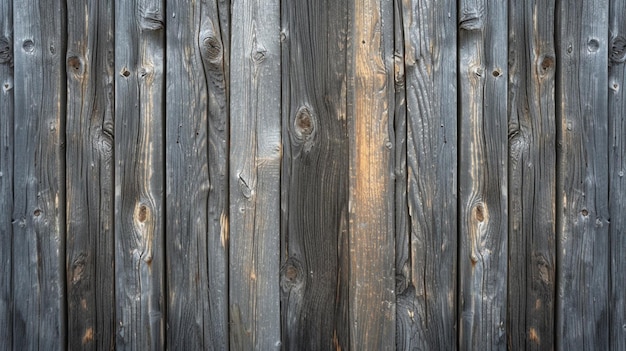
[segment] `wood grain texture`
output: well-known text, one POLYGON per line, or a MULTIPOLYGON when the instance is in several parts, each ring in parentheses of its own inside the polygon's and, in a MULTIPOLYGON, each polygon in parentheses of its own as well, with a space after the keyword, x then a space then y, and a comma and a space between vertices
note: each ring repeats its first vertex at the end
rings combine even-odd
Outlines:
POLYGON ((511 0, 509 4, 509 87, 508 93, 509 115, 509 230, 508 315, 507 332, 509 349, 544 350, 554 350, 555 264, 556 180, 555 69, 554 16, 555 2, 551 0, 528 2, 511 0))
POLYGON ((609 61, 608 81, 609 145, 609 209, 610 213, 609 244, 611 254, 609 282, 611 287, 610 296, 610 311, 609 350, 621 350, 626 349, 626 294, 626 281, 623 276, 626 271, 626 220, 624 215, 626 211, 626 92, 626 29, 624 18, 626 12, 626 2, 617 0, 612 0, 608 3, 610 8, 609 19, 609 27, 610 41, 608 49, 609 61))
POLYGON ((0 0, 0 341, 0 350, 11 350, 13 339, 13 308, 12 271, 13 233, 12 226, 13 202, 13 194, 14 112, 13 67, 13 0, 0 0))
POLYGON ((506 338, 505 334, 507 287, 506 279, 507 271, 507 53, 507 1, 461 0, 459 12, 459 63, 460 115, 459 146, 460 150, 459 169, 459 180, 460 248, 459 253, 460 289, 459 316, 460 320, 459 345, 460 349, 493 350, 505 349, 506 338))
POLYGON ((283 114, 284 158, 282 175, 283 201, 282 215, 284 220, 283 237, 284 262, 281 271, 282 330, 283 346, 290 350, 348 349, 348 326, 343 323, 348 312, 348 300, 343 286, 349 284, 342 275, 341 257, 349 254, 342 241, 347 234, 348 188, 348 139, 346 125, 346 66, 347 0, 296 0, 283 2, 282 30, 283 114))
POLYGON ((231 98, 230 209, 230 294, 230 347, 235 350, 259 349, 264 350, 279 349, 281 344, 280 325, 280 293, 279 283, 281 130, 280 41, 280 8, 278 0, 233 0, 232 5, 231 64, 230 68, 231 98))
POLYGON ((199 349, 228 349, 228 297, 226 249, 228 230, 227 187, 226 178, 227 160, 228 106, 224 67, 223 48, 217 3, 213 1, 185 1, 171 0, 166 3, 168 10, 166 76, 167 85, 166 98, 166 160, 167 218, 166 222, 168 305, 168 324, 167 344, 170 349, 194 350, 199 349))
POLYGON ((349 294, 350 324, 350 347, 360 350, 389 350, 395 348, 395 325, 396 313, 395 278, 394 185, 393 118, 395 97, 394 90, 394 9, 392 0, 355 0, 349 6, 348 91, 348 132, 350 140, 349 183, 349 218, 350 286, 349 294))
POLYGON ((115 41, 115 69, 116 73, 115 94, 116 121, 115 128, 115 249, 116 318, 117 322, 116 349, 127 350, 158 350, 164 347, 164 248, 164 152, 163 148, 164 92, 164 4, 159 0, 132 0, 117 3, 115 7, 115 37, 125 39, 115 41))
POLYGON ((405 87, 406 101, 407 185, 406 194, 408 201, 410 221, 410 289, 403 292, 398 298, 406 308, 398 310, 398 329, 411 330, 396 346, 401 349, 451 349, 457 346, 456 310, 457 274, 456 260, 457 245, 457 102, 456 1, 404 1, 401 9, 403 26, 405 87))
POLYGON ((557 8, 557 102, 558 163, 557 176, 557 287, 556 326, 557 350, 576 350, 609 349, 609 283, 608 279, 609 263, 609 220, 608 107, 608 23, 609 1, 583 1, 574 2, 559 2, 557 8))
POLYGON ((65 75, 65 8, 61 1, 51 0, 38 1, 28 0, 14 3, 13 13, 14 23, 14 85, 15 117, 14 150, 19 150, 21 157, 14 158, 13 257, 13 295, 21 297, 14 300, 13 345, 14 350, 49 350, 66 348, 65 281, 65 105, 66 98, 65 75))
POLYGON ((68 349, 96 350, 112 350, 115 345, 115 314, 111 307, 115 305, 114 274, 114 236, 113 230, 114 200, 114 161, 113 157, 114 109, 114 52, 113 3, 109 1, 80 1, 70 0, 67 4, 68 41, 66 58, 67 82, 66 162, 67 220, 67 249, 66 253, 67 287, 68 349))

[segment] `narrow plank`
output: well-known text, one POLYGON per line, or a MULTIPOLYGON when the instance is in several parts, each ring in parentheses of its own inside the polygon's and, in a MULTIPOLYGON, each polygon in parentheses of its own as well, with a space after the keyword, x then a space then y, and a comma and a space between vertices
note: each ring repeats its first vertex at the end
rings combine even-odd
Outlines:
POLYGON ((231 62, 236 63, 230 66, 231 89, 230 176, 230 255, 229 272, 230 333, 231 348, 238 350, 258 349, 263 350, 279 349, 281 344, 280 327, 280 289, 279 284, 281 127, 280 86, 280 8, 278 0, 233 0, 232 7, 231 62))
POLYGON ((11 350, 13 338, 12 328, 13 314, 12 269, 12 258, 13 236, 12 224, 13 204, 13 193, 14 113, 13 74, 13 0, 0 0, 0 340, 4 340, 0 346, 0 350, 11 350))
POLYGON ((508 93, 509 115, 509 230, 508 317, 507 332, 509 349, 544 350, 554 350, 555 265, 556 181, 555 70, 554 16, 555 1, 545 0, 533 2, 523 2, 511 0, 509 4, 509 82, 508 93))
POLYGON ((115 261, 116 321, 117 326, 116 349, 143 350, 156 350, 164 348, 164 237, 164 206, 163 202, 164 184, 163 124, 164 82, 163 71, 164 67, 164 4, 159 0, 131 0, 117 3, 115 7, 115 70, 116 74, 115 93, 115 261))
POLYGON ((506 348, 505 325, 506 321, 507 275, 507 94, 507 1, 462 0, 459 5, 459 63, 460 115, 459 146, 460 150, 459 169, 459 211, 460 231, 459 270, 460 274, 459 345, 460 349, 490 350, 506 348))
POLYGON ((558 160, 557 177, 557 275, 556 338, 557 350, 582 350, 609 349, 609 280, 609 232, 608 117, 608 0, 592 1, 584 0, 577 2, 561 2, 557 8, 557 107, 558 160))
POLYGON ((407 165, 407 195, 409 211, 411 268, 410 289, 400 295, 399 299, 406 299, 409 307, 399 312, 398 325, 403 324, 403 329, 412 329, 410 338, 398 341, 399 349, 453 349, 457 346, 456 315, 457 269, 456 265, 457 247, 457 86, 457 48, 456 1, 447 0, 438 2, 404 1, 401 9, 404 34, 404 64, 406 85, 407 165))
POLYGON ((395 348, 396 297, 395 292, 395 244, 394 185, 393 118, 395 97, 394 90, 394 9, 392 0, 356 0, 351 3, 349 8, 348 113, 348 133, 350 138, 349 187, 349 219, 350 277, 349 303, 350 315, 350 346, 355 349, 391 350, 395 348))
POLYGON ((610 296, 610 311, 609 350, 626 350, 626 297, 624 293, 626 286, 624 275, 626 271, 626 224, 626 180, 624 176, 626 172, 626 89, 623 89, 626 85, 626 23, 624 19, 626 12, 626 2, 617 0, 610 0, 609 26, 610 42, 609 53, 608 99, 609 117, 609 186, 610 234, 609 241, 611 255, 609 283, 611 287, 610 296))
POLYGON ((14 301, 13 348, 21 350, 40 350, 64 349, 66 344, 65 293, 65 167, 64 163, 65 105, 65 13, 60 1, 48 0, 40 1, 29 0, 14 3, 13 13, 14 23, 14 47, 20 48, 14 51, 14 87, 15 115, 21 117, 14 120, 14 149, 20 153, 14 158, 13 257, 13 295, 17 297, 14 301))
POLYGON ((346 122, 346 70, 347 0, 295 0, 283 2, 282 29, 283 114, 284 158, 282 176, 283 202, 282 215, 284 219, 283 240, 284 261, 281 270, 282 345, 289 350, 308 349, 315 350, 348 349, 348 326, 343 323, 348 307, 348 297, 342 294, 342 286, 349 283, 342 278, 341 256, 348 255, 347 247, 341 245, 343 231, 347 226, 348 196, 348 140, 346 122))
POLYGON ((67 142, 66 161, 68 166, 66 170, 67 212, 67 249, 66 253, 67 287, 68 349, 112 350, 115 343, 115 312, 111 307, 115 305, 114 276, 114 242, 113 238, 114 194, 113 174, 114 170, 113 148, 114 108, 113 94, 114 72, 113 2, 83 1, 70 0, 67 4, 68 40, 66 60, 67 74, 67 121, 66 134, 67 142))
POLYGON ((167 278, 167 302, 168 348, 175 349, 197 350, 204 349, 228 349, 226 240, 228 227, 226 171, 227 167, 226 144, 228 130, 226 90, 221 33, 216 1, 189 1, 168 0, 166 4, 168 11, 166 74, 166 161, 167 217, 166 226, 167 278))

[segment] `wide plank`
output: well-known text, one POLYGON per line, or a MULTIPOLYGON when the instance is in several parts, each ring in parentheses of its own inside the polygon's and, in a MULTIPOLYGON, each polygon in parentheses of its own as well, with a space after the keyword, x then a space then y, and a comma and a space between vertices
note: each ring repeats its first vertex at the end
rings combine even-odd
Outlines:
POLYGON ((460 247, 458 260, 459 268, 459 348, 464 349, 487 350, 501 350, 506 347, 507 253, 507 29, 507 1, 462 0, 458 11, 459 29, 459 120, 459 225, 460 247))
POLYGON ((115 219, 115 280, 116 302, 116 350, 158 350, 164 348, 165 337, 164 254, 164 136, 163 126, 164 116, 164 3, 160 0, 130 0, 116 3, 115 10, 115 37, 124 39, 115 40, 115 219))
POLYGON ((275 350, 281 348, 279 267, 280 253, 280 195, 281 137, 280 22, 280 2, 276 0, 232 0, 230 87, 231 96, 230 113, 231 118, 230 143, 231 147, 229 176, 230 202, 229 278, 230 334, 230 348, 236 350, 275 350))
POLYGON ((609 0, 582 0, 575 2, 561 2, 557 8, 557 156, 557 261, 556 348, 560 350, 606 350, 609 346, 609 183, 608 135, 608 22, 609 0))
POLYGON ((114 129, 114 54, 113 1, 83 1, 69 0, 67 6, 68 41, 66 58, 67 80, 66 153, 67 241, 66 245, 68 342, 68 349, 97 350, 113 350, 115 343, 115 304, 114 275, 110 273, 114 270, 114 181, 113 137, 114 129))
POLYGON ((509 227, 508 322, 507 326, 508 344, 509 349, 551 350, 555 347, 554 330, 556 255, 555 225, 556 221, 556 127, 555 85, 556 71, 554 29, 554 16, 555 2, 551 0, 529 2, 510 0, 509 5, 509 82, 508 93, 509 115, 509 227))

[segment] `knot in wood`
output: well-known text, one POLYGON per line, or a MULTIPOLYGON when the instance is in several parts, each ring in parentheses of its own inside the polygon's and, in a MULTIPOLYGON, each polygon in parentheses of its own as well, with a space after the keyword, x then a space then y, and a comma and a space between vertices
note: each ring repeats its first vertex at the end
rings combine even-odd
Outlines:
POLYGON ((215 35, 209 35, 203 39, 202 44, 202 50, 203 54, 208 61, 215 63, 221 61, 222 53, 222 44, 215 35))
POLYGON ((544 56, 541 62, 541 69, 544 73, 545 72, 551 69, 554 65, 554 58, 551 56, 544 56))
POLYGON ((147 221, 150 215, 150 211, 148 207, 144 204, 138 204, 135 211, 135 218, 139 223, 143 223, 147 221))
POLYGON ((281 269, 280 280, 280 285, 283 292, 288 292, 294 288, 300 286, 303 282, 303 271, 300 263, 296 258, 291 257, 286 261, 284 265, 281 269))
POLYGON ((596 52, 599 50, 600 44, 598 40, 596 39, 590 39, 587 44, 589 53, 590 52, 596 52))
POLYGON ((34 50, 34 42, 31 40, 29 39, 24 41, 22 46, 23 50, 27 53, 32 53, 34 50))
POLYGON ((1 36, 3 37, 0 37, 0 64, 5 64, 12 65, 13 61, 13 57, 12 42, 11 38, 5 36, 1 36))
POLYGON ((479 204, 475 206, 474 213, 475 217, 478 222, 484 222, 485 218, 485 210, 482 204, 479 204))
POLYGON ((164 27, 164 23, 162 15, 158 9, 151 9, 141 8, 140 10, 139 23, 141 30, 153 31, 161 29, 164 27))
POLYGON ((309 108, 304 106, 297 111, 295 119, 294 124, 297 135, 302 138, 306 138, 313 134, 315 126, 314 119, 311 112, 309 108))
POLYGON ((618 64, 626 62, 626 37, 620 35, 612 39, 611 45, 610 60, 611 64, 618 64))
POLYGON ((77 56, 69 56, 67 60, 68 73, 73 73, 78 75, 82 74, 82 66, 83 68, 82 60, 77 56))

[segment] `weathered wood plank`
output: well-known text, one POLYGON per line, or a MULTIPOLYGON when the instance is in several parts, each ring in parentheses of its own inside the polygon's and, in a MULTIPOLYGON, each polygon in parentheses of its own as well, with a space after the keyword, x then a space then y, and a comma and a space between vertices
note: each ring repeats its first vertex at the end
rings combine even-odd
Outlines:
POLYGON ((544 350, 554 350, 555 265, 556 179, 555 69, 554 16, 555 2, 551 0, 529 2, 509 0, 509 84, 508 92, 509 116, 509 230, 508 317, 507 332, 509 349, 544 350))
POLYGON ((12 218, 13 210, 13 193, 14 113, 13 74, 13 0, 0 0, 0 341, 0 350, 12 350, 13 326, 12 258, 13 242, 12 218))
POLYGON ((49 350, 66 348, 65 287, 65 139, 65 101, 66 97, 65 76, 65 7, 60 1, 50 0, 37 1, 26 0, 14 3, 13 13, 14 23, 15 70, 14 86, 15 116, 14 150, 19 151, 19 157, 14 157, 13 260, 13 294, 17 297, 14 301, 13 346, 14 350, 49 350))
POLYGON ((459 63, 460 115, 459 146, 460 150, 459 171, 460 256, 458 257, 460 274, 459 345, 461 349, 490 350, 496 349, 500 350, 506 348, 505 325, 506 321, 507 277, 507 75, 507 1, 461 0, 459 12, 459 63))
POLYGON ((164 80, 163 76, 164 62, 164 4, 159 0, 133 0, 115 3, 115 65, 116 69, 115 100, 115 231, 116 253, 115 257, 116 311, 117 328, 116 349, 145 350, 163 349, 164 341, 164 238, 164 206, 163 202, 164 184, 163 124, 164 80))
POLYGON ((395 278, 394 183, 393 179, 394 163, 393 143, 394 137, 393 125, 394 101, 394 9, 392 0, 355 0, 349 5, 348 90, 348 132, 350 140, 349 183, 349 219, 350 281, 349 301, 350 315, 350 347, 360 350, 372 349, 387 350, 395 348, 395 327, 396 313, 395 278))
POLYGON ((341 256, 348 255, 347 247, 340 245, 347 225, 348 197, 348 139, 346 125, 346 70, 347 0, 296 0, 283 2, 282 30, 283 50, 283 115, 284 157, 282 176, 283 198, 282 215, 284 219, 283 240, 284 261, 281 271, 281 285, 283 346, 288 350, 308 349, 315 350, 348 349, 348 326, 342 323, 347 315, 348 297, 341 294, 343 285, 349 284, 342 277, 341 256))
POLYGON ((407 196, 410 219, 410 288, 398 296, 405 308, 398 312, 398 328, 412 331, 402 340, 398 340, 398 349, 453 349, 457 346, 456 317, 457 270, 456 265, 457 243, 457 94, 456 1, 447 0, 438 2, 404 1, 401 9, 404 41, 404 66, 406 86, 407 164, 407 196))
POLYGON ((222 35, 216 1, 189 1, 168 0, 166 4, 168 12, 166 74, 166 172, 167 206, 166 237, 168 300, 167 305, 168 347, 172 349, 198 350, 203 349, 228 349, 228 296, 226 252, 228 221, 226 170, 227 166, 228 110, 222 35))
POLYGON ((584 0, 575 2, 559 2, 557 9, 557 100, 558 167, 557 172, 557 286, 556 327, 557 349, 568 350, 583 350, 608 349, 609 341, 608 279, 609 265, 608 229, 609 225, 608 126, 608 0, 591 1, 584 0))
POLYGON ((280 8, 278 0, 233 0, 232 5, 231 65, 230 71, 231 95, 230 212, 230 302, 230 332, 231 348, 238 350, 258 349, 263 350, 279 349, 281 344, 280 327, 280 292, 279 283, 281 131, 280 84, 280 8))
POLYGON ((626 350, 626 281, 624 277, 626 270, 626 218, 626 161, 626 29, 626 22, 623 18, 626 14, 626 2, 618 0, 610 0, 609 23, 610 44, 608 48, 609 62, 608 90, 609 126, 609 185, 610 235, 609 239, 611 256, 610 267, 610 311, 609 350, 626 350))
POLYGON ((114 80, 113 3, 109 1, 82 1, 70 0, 67 5, 68 27, 68 39, 66 60, 67 78, 67 121, 66 134, 67 142, 66 161, 68 166, 66 171, 67 211, 67 250, 66 254, 67 286, 68 348, 87 350, 113 350, 115 343, 115 314, 112 308, 115 304, 114 277, 114 235, 113 231, 114 201, 114 186, 113 182, 114 164, 113 154, 114 104, 113 98, 114 80))

